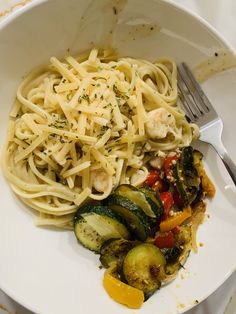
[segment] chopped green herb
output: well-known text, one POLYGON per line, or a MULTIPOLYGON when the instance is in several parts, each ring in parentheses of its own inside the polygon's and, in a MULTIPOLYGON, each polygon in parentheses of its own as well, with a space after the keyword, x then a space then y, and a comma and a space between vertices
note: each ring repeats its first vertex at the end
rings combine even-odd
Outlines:
POLYGON ((88 102, 89 102, 89 95, 87 94, 84 94, 84 95, 80 97, 88 102))
POLYGON ((66 143, 66 142, 61 136, 60 139, 60 143, 66 143))
POLYGON ((121 98, 126 100, 130 98, 129 97, 120 91, 114 83, 113 87, 113 91, 115 94, 117 98, 121 98))

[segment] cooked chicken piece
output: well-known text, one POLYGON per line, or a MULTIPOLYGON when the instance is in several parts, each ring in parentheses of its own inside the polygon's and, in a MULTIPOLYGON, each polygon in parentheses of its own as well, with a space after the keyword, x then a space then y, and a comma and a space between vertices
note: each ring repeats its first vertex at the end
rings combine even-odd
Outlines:
POLYGON ((92 184, 96 191, 100 192, 104 192, 108 187, 109 183, 109 176, 104 170, 100 169, 96 170, 91 171, 91 176, 92 184))
POLYGON ((170 132, 175 126, 175 120, 174 116, 165 109, 163 108, 159 108, 148 112, 147 117, 146 127, 146 131, 149 137, 153 139, 162 139, 166 137, 169 131, 170 132))

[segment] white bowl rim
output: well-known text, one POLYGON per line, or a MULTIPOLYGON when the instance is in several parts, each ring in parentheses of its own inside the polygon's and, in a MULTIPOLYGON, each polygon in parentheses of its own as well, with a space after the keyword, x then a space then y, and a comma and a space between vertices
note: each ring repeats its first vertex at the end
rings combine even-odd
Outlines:
MULTIPOLYGON (((188 9, 182 5, 177 3, 172 0, 151 0, 158 3, 158 2, 166 4, 173 8, 177 9, 183 13, 190 16, 202 25, 212 33, 223 45, 226 48, 234 54, 236 54, 236 49, 226 40, 222 34, 207 21, 196 13, 188 9)), ((20 16, 25 13, 31 10, 31 9, 49 1, 50 0, 31 0, 31 2, 18 9, 17 9, 10 13, 1 20, 0 21, 0 32, 11 23, 20 16)), ((6 294, 20 305, 32 312, 32 314, 36 313, 39 314, 44 314, 41 312, 37 312, 39 311, 26 301, 21 300, 11 291, 3 286, 0 281, 0 289, 6 293, 6 294)), ((235 268, 230 270, 225 276, 219 284, 218 288, 236 271, 236 264, 235 268)), ((208 291, 204 297, 198 301, 202 302, 216 290, 214 288, 212 291, 208 291)), ((188 311, 195 306, 195 305, 190 306, 192 307, 188 307, 188 311)), ((179 313, 183 313, 182 311, 179 313)))
MULTIPOLYGON (((221 42, 221 43, 231 51, 235 53, 236 53, 236 49, 225 39, 223 35, 222 36, 216 28, 215 28, 207 21, 196 13, 186 8, 182 5, 177 3, 172 0, 153 0, 156 2, 161 2, 166 4, 181 11, 181 12, 190 16, 201 24, 207 29, 211 31, 221 42)), ((0 23, 0 31, 2 31, 6 26, 12 22, 18 17, 26 12, 39 5, 45 2, 47 2, 50 0, 36 0, 32 1, 31 2, 16 10, 12 12, 1 20, 0 23)))

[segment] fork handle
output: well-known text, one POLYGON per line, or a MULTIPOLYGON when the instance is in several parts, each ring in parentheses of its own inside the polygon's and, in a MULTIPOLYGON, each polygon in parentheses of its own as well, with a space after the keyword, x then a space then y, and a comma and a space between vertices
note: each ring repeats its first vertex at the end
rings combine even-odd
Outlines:
POLYGON ((218 154, 222 160, 225 166, 233 181, 236 186, 236 166, 234 162, 230 157, 226 149, 220 140, 216 144, 215 142, 213 146, 218 154))

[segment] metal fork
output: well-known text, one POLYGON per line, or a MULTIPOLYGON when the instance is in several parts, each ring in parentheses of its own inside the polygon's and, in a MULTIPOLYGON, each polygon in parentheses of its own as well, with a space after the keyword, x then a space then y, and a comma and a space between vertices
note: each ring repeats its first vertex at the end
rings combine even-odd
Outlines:
POLYGON ((195 123, 199 126, 200 130, 200 140, 208 143, 212 145, 215 149, 218 154, 221 158, 231 177, 236 186, 236 167, 233 161, 229 156, 228 153, 223 144, 221 138, 223 127, 223 123, 204 92, 195 78, 193 74, 185 62, 178 66, 178 87, 180 94, 180 98, 182 102, 183 108, 186 114, 188 120, 195 123))

